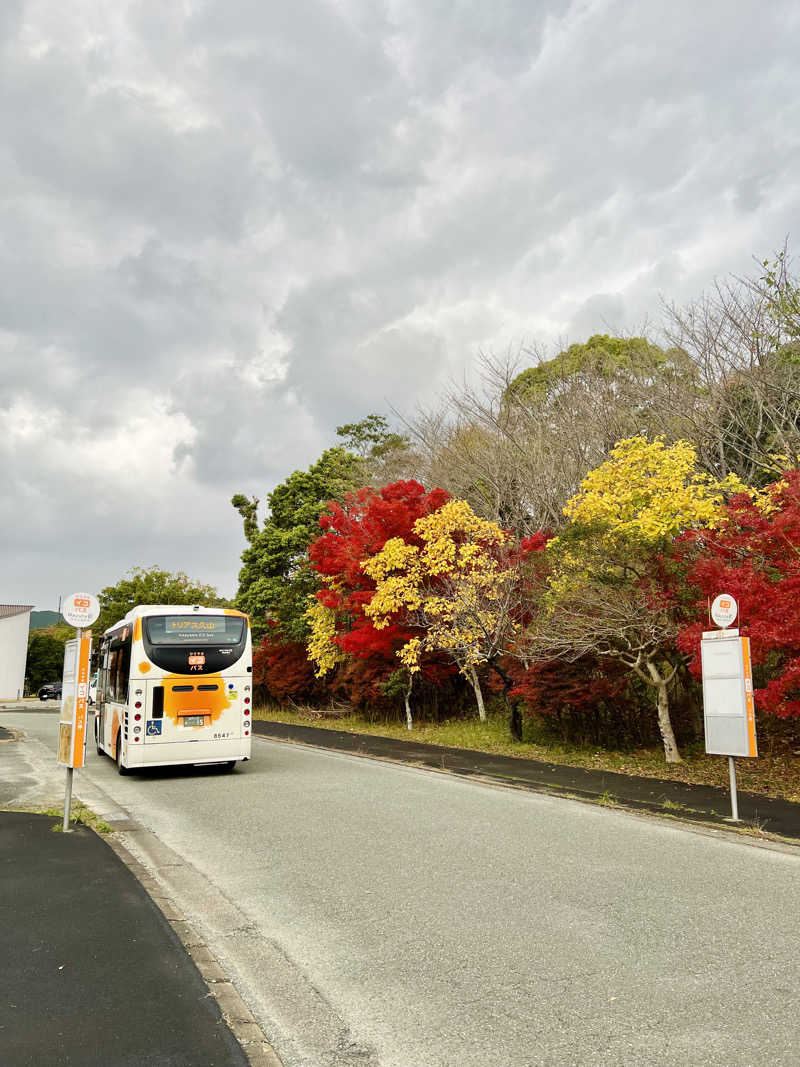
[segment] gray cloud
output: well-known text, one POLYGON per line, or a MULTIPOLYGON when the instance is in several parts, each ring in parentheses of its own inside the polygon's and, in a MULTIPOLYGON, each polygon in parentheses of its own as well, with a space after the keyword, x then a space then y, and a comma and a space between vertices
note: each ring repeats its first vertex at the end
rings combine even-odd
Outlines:
POLYGON ((74 586, 101 587, 135 564, 157 562, 234 590, 242 532, 228 497, 239 490, 260 495, 334 441, 337 423, 430 401, 452 376, 469 370, 480 350, 502 351, 526 341, 582 340, 599 329, 635 330, 658 313, 659 293, 686 300, 727 270, 748 271, 752 254, 768 255, 791 232, 800 211, 800 95, 795 84, 800 25, 795 4, 658 2, 633 6, 620 0, 552 0, 550 4, 308 0, 290 6, 247 0, 200 0, 183 6, 136 0, 110 5, 15 0, 0 7, 2 62, 0 232, 0 527, 3 531, 3 597, 51 604, 74 586))

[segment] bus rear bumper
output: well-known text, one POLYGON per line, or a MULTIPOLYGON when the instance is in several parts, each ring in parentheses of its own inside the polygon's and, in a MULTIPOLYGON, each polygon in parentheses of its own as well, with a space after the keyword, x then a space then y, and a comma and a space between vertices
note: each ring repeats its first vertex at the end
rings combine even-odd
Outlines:
POLYGON ((170 742, 140 746, 129 743, 123 757, 124 765, 129 768, 147 767, 228 762, 234 760, 248 760, 251 754, 251 738, 181 742, 170 742))

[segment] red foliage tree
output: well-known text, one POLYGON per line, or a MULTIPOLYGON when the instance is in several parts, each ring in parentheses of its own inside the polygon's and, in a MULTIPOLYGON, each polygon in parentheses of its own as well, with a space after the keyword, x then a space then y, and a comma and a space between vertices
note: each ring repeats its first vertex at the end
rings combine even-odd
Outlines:
POLYGON ((613 661, 606 663, 596 657, 587 657, 576 662, 550 661, 533 664, 526 669, 521 663, 509 664, 509 671, 514 681, 510 696, 520 698, 530 710, 545 716, 552 716, 566 708, 587 713, 591 712, 596 706, 618 698, 625 690, 628 680, 627 674, 622 666, 613 661))
POLYGON ((579 743, 597 743, 612 742, 622 746, 649 739, 637 720, 641 718, 631 704, 629 675, 619 663, 588 656, 574 662, 557 660, 534 662, 528 665, 511 657, 503 657, 500 665, 509 682, 503 686, 489 674, 489 687, 495 691, 506 690, 509 701, 519 703, 523 715, 527 717, 541 716, 563 739, 579 743))
POLYGON ((288 642, 277 638, 274 629, 267 634, 253 655, 253 686, 261 687, 265 695, 279 703, 312 701, 320 688, 314 672, 314 665, 308 660, 304 643, 288 642))
POLYGON ((386 688, 392 675, 397 669, 396 665, 377 656, 366 658, 350 658, 338 666, 328 685, 332 694, 351 705, 355 710, 361 713, 379 711, 386 713, 394 708, 396 703, 386 692, 386 688))
POLYGON ((731 498, 723 524, 717 531, 684 535, 678 549, 689 562, 688 581, 700 594, 695 601, 695 619, 679 633, 678 646, 693 657, 689 666, 693 674, 700 676, 700 640, 702 631, 707 628, 707 600, 724 591, 733 595, 739 604, 739 625, 742 634, 750 637, 753 665, 760 665, 764 685, 755 690, 756 706, 781 718, 800 718, 800 470, 792 470, 768 489, 770 505, 762 509, 745 494, 731 498))

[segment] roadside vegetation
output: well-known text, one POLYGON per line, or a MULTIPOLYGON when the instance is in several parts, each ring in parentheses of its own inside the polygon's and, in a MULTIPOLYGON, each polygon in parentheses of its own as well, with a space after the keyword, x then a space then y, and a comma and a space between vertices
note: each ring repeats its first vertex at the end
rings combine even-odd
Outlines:
MULTIPOLYGON (((568 743, 554 738, 546 723, 529 716, 525 717, 523 742, 510 740, 505 712, 490 712, 485 722, 473 719, 455 719, 437 723, 420 722, 411 736, 401 721, 372 721, 362 716, 340 710, 332 712, 310 707, 289 708, 271 704, 254 708, 254 719, 406 740, 411 739, 425 744, 445 746, 558 764, 728 789, 727 761, 717 756, 706 756, 702 742, 692 742, 683 750, 683 761, 678 764, 666 764, 661 746, 616 751, 592 745, 568 743)), ((800 802, 800 751, 796 751, 796 736, 781 724, 769 724, 773 727, 759 738, 760 753, 758 759, 737 760, 737 782, 742 791, 800 802)))
MULTIPOLYGON (((70 825, 86 825, 99 834, 109 834, 113 832, 113 828, 88 807, 78 800, 73 800, 70 813, 70 825)), ((52 827, 53 832, 63 832, 63 809, 52 807, 33 806, 33 807, 16 806, 9 808, 0 808, 0 811, 23 811, 59 819, 52 827)))
POLYGON ((433 741, 650 775, 725 785, 725 761, 704 756, 699 644, 713 596, 730 592, 739 603, 741 633, 751 638, 760 758, 740 763, 741 787, 782 796, 800 792, 800 291, 784 250, 749 278, 726 280, 686 307, 665 304, 657 338, 594 336, 552 356, 523 350, 515 361, 484 358, 480 383, 455 387, 395 430, 378 414, 338 428, 340 440, 305 471, 296 471, 269 494, 263 523, 257 497, 233 496, 247 538, 236 605, 250 614, 257 646, 254 658, 254 691, 279 719, 298 714, 313 721, 334 706, 349 710, 336 725, 433 741))
MULTIPOLYGON (((653 337, 597 335, 554 354, 522 349, 514 359, 483 358, 478 381, 454 387, 393 427, 377 413, 338 428, 338 440, 305 470, 294 471, 267 495, 265 512, 258 497, 238 492, 232 498, 246 538, 235 606, 250 614, 254 642, 253 695, 277 720, 327 723, 337 708, 336 727, 522 756, 685 781, 727 785, 725 760, 704 755, 699 645, 713 597, 725 591, 737 598, 741 633, 751 639, 760 758, 738 761, 742 789, 800 799, 800 288, 785 250, 759 265, 751 278, 730 278, 685 307, 667 303, 653 337)), ((222 603, 216 591, 181 575, 138 568, 101 594, 101 628, 137 603, 222 603)))
POLYGON ((64 645, 74 634, 74 630, 65 624, 58 624, 31 631, 28 640, 25 680, 25 693, 34 696, 44 684, 61 681, 64 657, 64 645))

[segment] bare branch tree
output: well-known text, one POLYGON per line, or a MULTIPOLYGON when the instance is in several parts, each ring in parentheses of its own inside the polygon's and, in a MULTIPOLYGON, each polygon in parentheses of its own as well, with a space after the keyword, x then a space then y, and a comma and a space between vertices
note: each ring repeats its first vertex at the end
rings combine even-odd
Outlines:
POLYGON ((657 413, 696 448, 701 464, 716 477, 734 473, 748 484, 762 484, 774 478, 800 451, 800 288, 791 274, 785 248, 773 264, 763 263, 761 276, 755 279, 738 278, 716 283, 711 292, 685 307, 665 303, 666 332, 672 343, 687 352, 695 371, 691 393, 657 395, 657 413))
POLYGON ((648 430, 649 407, 642 395, 643 383, 657 374, 656 357, 661 352, 642 339, 631 339, 628 345, 641 351, 639 362, 627 352, 629 364, 609 371, 609 351, 587 345, 580 366, 559 358, 540 365, 549 368, 542 388, 519 389, 521 362, 531 354, 524 351, 501 358, 481 356, 478 384, 461 383, 450 387, 435 410, 420 410, 405 423, 419 454, 424 457, 426 482, 446 487, 452 494, 468 500, 476 512, 524 535, 542 528, 557 528, 564 523, 563 508, 589 470, 600 463, 618 440, 648 430))
POLYGON ((670 717, 668 688, 682 660, 673 647, 677 630, 667 611, 659 607, 636 586, 588 581, 569 597, 559 597, 551 609, 540 612, 527 635, 529 655, 540 660, 557 659, 574 662, 585 656, 597 656, 618 660, 655 690, 658 722, 667 762, 681 762, 670 717))

